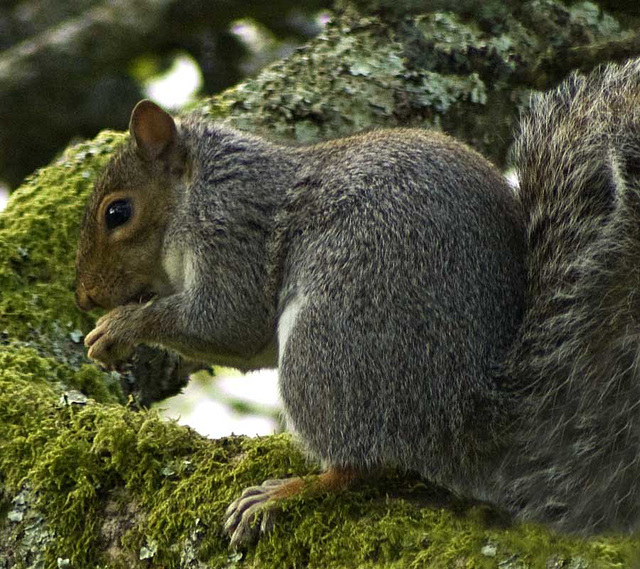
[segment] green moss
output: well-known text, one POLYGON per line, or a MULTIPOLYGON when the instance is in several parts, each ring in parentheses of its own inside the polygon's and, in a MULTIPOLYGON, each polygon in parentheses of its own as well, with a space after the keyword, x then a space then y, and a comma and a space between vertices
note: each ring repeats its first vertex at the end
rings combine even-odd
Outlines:
POLYGON ((614 558, 601 551, 597 540, 586 541, 559 536, 533 525, 519 525, 506 529, 496 529, 486 522, 482 506, 467 506, 461 511, 452 506, 415 504, 409 495, 402 499, 385 497, 384 478, 379 485, 353 492, 311 500, 298 500, 286 509, 287 518, 277 525, 271 537, 260 542, 255 555, 260 567, 395 568, 446 568, 545 567, 554 559, 557 567, 566 567, 580 559, 584 560, 584 567, 614 568, 631 566, 634 548, 639 544, 632 539, 604 539, 614 558))
POLYGON ((62 334, 68 334, 77 328, 88 331, 92 319, 78 310, 74 304, 73 289, 75 244, 86 197, 91 189, 92 182, 109 157, 115 145, 123 139, 123 135, 105 131, 93 141, 75 145, 68 149, 53 166, 41 170, 27 180, 12 196, 6 209, 0 216, 0 288, 0 318, 6 331, 15 339, 31 339, 35 331, 51 333, 52 326, 57 325, 62 334))
MULTIPOLYGON (((72 566, 92 567, 100 563, 113 567, 146 567, 139 555, 150 557, 153 567, 183 566, 186 554, 213 567, 310 567, 337 568, 374 567, 495 567, 497 561, 513 560, 512 567, 543 567, 551 557, 566 561, 580 557, 591 567, 631 567, 633 549, 638 544, 632 539, 598 537, 587 541, 558 536, 538 527, 520 524, 503 530, 486 521, 485 508, 445 499, 428 486, 390 475, 339 494, 319 497, 291 499, 277 519, 274 532, 255 547, 239 554, 230 553, 220 526, 226 506, 243 488, 269 478, 308 474, 310 469, 287 435, 252 439, 234 437, 210 441, 185 428, 161 420, 154 412, 134 413, 118 405, 64 405, 55 389, 39 375, 54 375, 47 362, 25 355, 28 366, 15 365, 0 376, 0 389, 3 395, 0 411, 0 467, 6 487, 14 495, 27 487, 32 498, 28 507, 46 519, 45 566, 55 568, 58 557, 70 559, 72 566)), ((18 541, 28 529, 16 521, 13 534, 18 541)))
MULTIPOLYGON (((197 541, 199 549, 218 559, 227 557, 227 542, 219 529, 224 509, 243 486, 260 481, 261 471, 281 476, 307 472, 300 455, 293 451, 287 436, 252 440, 237 438, 208 441, 190 430, 162 420, 154 413, 135 413, 117 405, 66 405, 58 400, 56 391, 38 374, 51 374, 45 360, 39 366, 30 361, 33 378, 17 366, 0 376, 0 390, 8 400, 0 409, 0 468, 6 488, 14 496, 27 487, 33 497, 29 508, 38 512, 47 520, 46 567, 55 567, 58 558, 68 558, 75 567, 91 567, 98 563, 116 563, 137 558, 144 544, 155 543, 154 562, 160 566, 176 566, 185 544, 199 527, 208 529, 197 541), (102 546, 109 530, 107 521, 115 524, 118 548, 117 559, 102 546), (122 522, 121 510, 129 509, 128 525, 122 522)), ((13 535, 21 542, 28 527, 16 527, 13 535)))
POLYGON ((100 402, 107 403, 123 402, 123 398, 118 381, 109 374, 104 373, 94 366, 89 364, 84 364, 74 367, 50 357, 42 356, 36 349, 24 345, 15 344, 6 346, 0 346, 0 379, 8 380, 19 378, 25 381, 31 381, 40 385, 45 385, 49 388, 55 387, 55 392, 62 396, 66 391, 74 389, 80 391, 85 396, 100 402))

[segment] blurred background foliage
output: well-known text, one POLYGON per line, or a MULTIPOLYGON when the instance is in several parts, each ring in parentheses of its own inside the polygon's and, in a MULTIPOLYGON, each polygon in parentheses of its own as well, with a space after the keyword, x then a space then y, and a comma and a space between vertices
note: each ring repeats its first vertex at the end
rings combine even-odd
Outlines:
MULTIPOLYGON (((0 7, 0 184, 13 189, 33 170, 44 165, 76 138, 87 138, 106 128, 122 130, 126 128, 130 112, 136 102, 149 94, 153 80, 179 65, 199 93, 214 94, 236 83, 248 74, 254 74, 271 61, 282 58, 320 31, 330 0, 279 0, 268 2, 240 1, 152 0, 56 0, 4 0, 0 7)), ((174 108, 186 101, 161 101, 174 108)))

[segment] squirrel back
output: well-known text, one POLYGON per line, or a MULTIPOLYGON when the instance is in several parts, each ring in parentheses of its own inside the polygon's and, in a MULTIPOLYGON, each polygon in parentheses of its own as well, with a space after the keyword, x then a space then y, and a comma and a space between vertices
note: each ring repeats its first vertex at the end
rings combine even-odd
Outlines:
POLYGON ((520 180, 519 192, 526 222, 527 272, 526 310, 521 331, 504 365, 504 383, 523 400, 512 447, 495 480, 499 499, 522 518, 543 521, 561 529, 586 533, 607 530, 633 530, 640 522, 640 236, 640 60, 623 66, 609 66, 587 76, 575 74, 553 91, 537 98, 521 127, 514 154, 520 180))

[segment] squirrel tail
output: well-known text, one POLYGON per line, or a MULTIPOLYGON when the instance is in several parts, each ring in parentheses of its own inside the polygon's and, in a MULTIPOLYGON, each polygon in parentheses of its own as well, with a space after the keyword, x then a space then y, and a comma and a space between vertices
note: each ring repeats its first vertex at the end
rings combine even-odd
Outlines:
POLYGON ((575 74, 556 89, 535 99, 514 148, 526 229, 528 285, 524 321, 504 367, 504 381, 524 404, 524 416, 513 422, 516 433, 495 485, 502 502, 520 518, 545 522, 559 529, 581 533, 614 530, 630 531, 640 526, 640 59, 622 66, 607 66, 587 76, 575 74))

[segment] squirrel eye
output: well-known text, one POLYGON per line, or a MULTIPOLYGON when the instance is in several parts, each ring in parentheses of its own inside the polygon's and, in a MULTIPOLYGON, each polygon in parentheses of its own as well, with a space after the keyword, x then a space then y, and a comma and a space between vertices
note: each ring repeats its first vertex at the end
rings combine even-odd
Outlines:
POLYGON ((128 200, 116 200, 110 204, 106 209, 105 218, 105 222, 108 229, 113 229, 126 223, 130 219, 133 212, 133 208, 131 202, 128 200))

